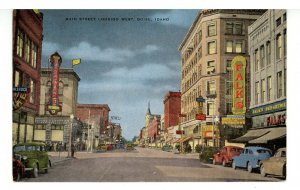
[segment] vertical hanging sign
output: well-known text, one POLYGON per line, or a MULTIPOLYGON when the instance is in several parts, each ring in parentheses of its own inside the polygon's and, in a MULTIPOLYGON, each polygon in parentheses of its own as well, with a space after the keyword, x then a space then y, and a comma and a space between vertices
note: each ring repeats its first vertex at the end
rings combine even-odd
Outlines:
POLYGON ((61 105, 59 105, 59 96, 58 92, 59 88, 59 68, 61 64, 62 60, 61 56, 56 52, 50 56, 49 60, 51 64, 52 70, 51 88, 50 91, 50 100, 48 105, 48 109, 51 115, 55 115, 59 112, 61 111, 61 105))
POLYGON ((245 81, 246 63, 246 59, 242 56, 236 56, 232 61, 232 68, 233 74, 232 72, 233 80, 233 91, 232 98, 233 96, 232 105, 232 111, 234 115, 240 115, 245 114, 246 110, 245 99, 246 99, 245 94, 245 81))

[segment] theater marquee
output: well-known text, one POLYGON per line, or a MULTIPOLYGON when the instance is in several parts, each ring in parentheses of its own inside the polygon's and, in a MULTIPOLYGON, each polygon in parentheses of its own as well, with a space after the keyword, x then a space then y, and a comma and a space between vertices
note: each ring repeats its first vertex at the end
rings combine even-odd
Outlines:
POLYGON ((246 59, 242 56, 236 56, 232 61, 232 72, 233 80, 233 93, 232 98, 233 96, 232 105, 232 111, 234 115, 241 115, 245 114, 246 110, 245 99, 245 81, 246 63, 246 59))

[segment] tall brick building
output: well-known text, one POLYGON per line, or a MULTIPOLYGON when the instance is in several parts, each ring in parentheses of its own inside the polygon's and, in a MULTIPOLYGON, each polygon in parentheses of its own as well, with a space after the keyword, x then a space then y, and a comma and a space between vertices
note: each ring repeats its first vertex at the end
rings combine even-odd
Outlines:
POLYGON ((33 141, 34 133, 34 121, 39 112, 40 94, 40 78, 41 58, 43 34, 43 14, 39 12, 31 10, 14 10, 13 13, 13 82, 14 91, 13 98, 13 129, 12 127, 13 135, 13 144, 21 142, 29 142, 33 141), (21 88, 23 92, 20 91, 21 88))
POLYGON ((172 92, 170 91, 165 95, 164 100, 164 131, 166 132, 169 127, 173 126, 178 125, 179 119, 179 115, 181 112, 181 92, 172 92))

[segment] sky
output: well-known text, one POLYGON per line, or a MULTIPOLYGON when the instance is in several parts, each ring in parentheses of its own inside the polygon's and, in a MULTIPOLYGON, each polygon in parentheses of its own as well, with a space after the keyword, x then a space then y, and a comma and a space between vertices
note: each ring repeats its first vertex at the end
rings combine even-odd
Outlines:
POLYGON ((150 109, 153 114, 163 114, 163 97, 169 91, 180 91, 180 54, 178 48, 200 10, 177 10, 173 9, 163 10, 132 10, 40 10, 44 15, 43 25, 42 66, 48 67, 48 57, 56 51, 62 56, 62 68, 70 68, 72 59, 81 58, 81 64, 74 67, 75 72, 79 75, 80 79, 78 93, 78 104, 108 104, 111 110, 109 116, 117 116, 122 119, 113 121, 121 124, 123 136, 129 140, 139 134, 140 129, 144 127, 146 110, 150 101, 150 109))

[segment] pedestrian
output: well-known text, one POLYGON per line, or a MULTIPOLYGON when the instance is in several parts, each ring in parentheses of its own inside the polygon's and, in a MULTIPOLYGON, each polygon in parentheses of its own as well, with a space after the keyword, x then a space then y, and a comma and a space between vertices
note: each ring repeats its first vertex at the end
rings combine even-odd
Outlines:
POLYGON ((75 147, 73 143, 71 146, 71 157, 74 157, 75 149, 75 147))

